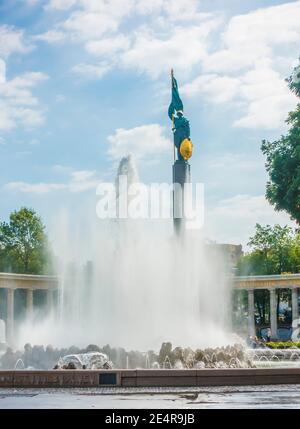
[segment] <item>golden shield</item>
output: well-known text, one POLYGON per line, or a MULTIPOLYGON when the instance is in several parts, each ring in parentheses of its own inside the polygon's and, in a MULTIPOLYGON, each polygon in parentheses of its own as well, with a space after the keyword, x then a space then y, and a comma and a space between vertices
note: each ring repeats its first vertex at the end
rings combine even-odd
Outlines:
POLYGON ((191 140, 186 138, 181 142, 180 149, 180 153, 185 160, 187 160, 192 156, 193 150, 193 144, 191 140))

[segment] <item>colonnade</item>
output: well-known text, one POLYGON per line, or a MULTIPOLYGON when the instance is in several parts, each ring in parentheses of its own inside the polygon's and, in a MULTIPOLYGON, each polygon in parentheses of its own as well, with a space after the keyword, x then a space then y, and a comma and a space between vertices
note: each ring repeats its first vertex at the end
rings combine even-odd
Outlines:
POLYGON ((278 327, 277 314, 277 292, 282 289, 291 289, 292 301, 292 320, 299 319, 299 299, 298 290, 300 287, 300 274, 288 274, 284 275, 262 276, 243 276, 234 278, 234 285, 235 289, 246 289, 248 294, 248 334, 253 337, 256 333, 255 318, 255 307, 254 294, 255 290, 260 290, 265 289, 269 290, 270 302, 270 322, 271 336, 273 339, 277 339, 277 331, 278 327))
MULTIPOLYGON (((34 300, 34 292, 38 290, 45 290, 47 295, 47 308, 52 308, 54 304, 54 294, 58 287, 58 278, 53 276, 26 275, 6 273, 0 273, 0 289, 5 289, 7 290, 5 306, 6 304, 6 340, 8 344, 13 344, 15 328, 14 327, 15 316, 14 311, 15 290, 20 289, 26 290, 26 319, 31 320, 33 316, 34 300)), ((0 320, 2 317, 0 313, 0 320)))

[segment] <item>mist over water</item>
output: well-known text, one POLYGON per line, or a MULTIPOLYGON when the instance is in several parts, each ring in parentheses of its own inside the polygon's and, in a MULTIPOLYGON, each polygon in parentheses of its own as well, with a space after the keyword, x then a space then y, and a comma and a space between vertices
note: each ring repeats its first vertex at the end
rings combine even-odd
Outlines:
MULTIPOLYGON (((51 239, 60 262, 59 275, 61 279, 61 289, 58 309, 54 309, 43 321, 31 323, 23 322, 16 342, 22 346, 27 342, 34 344, 50 344, 60 347, 73 345, 84 346, 91 343, 144 351, 151 349, 158 350, 162 342, 169 341, 175 346, 188 346, 196 348, 224 345, 235 341, 231 335, 228 317, 230 306, 230 290, 227 280, 226 268, 221 254, 215 248, 206 245, 203 236, 203 230, 188 230, 183 240, 176 237, 173 231, 172 220, 100 220, 89 208, 85 211, 83 206, 84 219, 75 230, 72 220, 75 214, 66 212, 57 213, 51 239)), ((127 174, 129 182, 138 182, 138 176, 131 156, 121 160, 117 174, 127 174)), ((121 196, 118 188, 117 197, 121 196)))

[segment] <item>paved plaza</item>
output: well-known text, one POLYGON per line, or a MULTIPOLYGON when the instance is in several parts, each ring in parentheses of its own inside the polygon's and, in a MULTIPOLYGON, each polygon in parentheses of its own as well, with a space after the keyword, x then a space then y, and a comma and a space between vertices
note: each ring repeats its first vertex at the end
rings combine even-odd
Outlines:
POLYGON ((48 409, 52 408, 61 409, 138 409, 173 409, 177 408, 186 409, 224 409, 229 408, 284 409, 295 408, 300 409, 300 385, 278 385, 276 386, 251 386, 229 387, 189 388, 121 388, 65 389, 0 389, 0 409, 48 409))

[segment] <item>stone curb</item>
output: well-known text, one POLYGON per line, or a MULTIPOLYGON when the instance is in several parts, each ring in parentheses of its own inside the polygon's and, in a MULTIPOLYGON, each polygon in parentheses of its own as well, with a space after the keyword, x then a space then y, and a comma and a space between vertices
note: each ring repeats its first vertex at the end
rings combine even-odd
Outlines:
POLYGON ((133 370, 28 370, 0 371, 0 387, 14 388, 15 387, 24 388, 28 387, 49 388, 84 387, 157 387, 169 387, 222 386, 255 385, 300 384, 300 368, 270 368, 264 369, 214 369, 184 370, 145 370, 141 369, 133 370))

